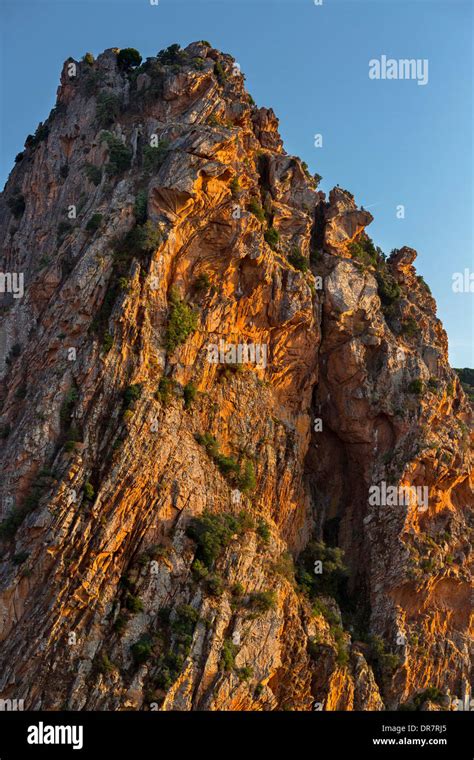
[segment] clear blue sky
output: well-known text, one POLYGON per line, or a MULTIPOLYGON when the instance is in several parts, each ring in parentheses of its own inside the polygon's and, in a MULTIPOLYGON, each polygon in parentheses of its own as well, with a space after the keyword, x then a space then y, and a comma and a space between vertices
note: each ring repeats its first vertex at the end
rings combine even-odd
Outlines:
POLYGON ((286 150, 306 160, 311 171, 323 175, 322 189, 326 192, 337 183, 353 192, 357 201, 370 209, 376 218, 368 231, 385 252, 405 244, 418 249, 417 267, 431 287, 450 340, 450 355, 453 366, 474 366, 473 339, 473 294, 452 292, 452 274, 467 268, 474 272, 472 215, 473 176, 472 55, 473 9, 471 0, 349 0, 324 0, 320 8, 311 0, 221 0, 215 2, 174 0, 159 0, 159 6, 151 6, 149 0, 37 0, 33 2, 3 0, 0 12, 1 32, 1 153, 0 180, 3 185, 27 134, 32 132, 53 106, 62 63, 69 55, 79 59, 87 50, 97 54, 107 47, 137 47, 145 58, 176 41, 183 45, 202 38, 236 58, 247 78, 247 86, 258 105, 272 106, 278 116, 286 150), (421 87, 414 81, 373 81, 368 78, 368 60, 385 55, 395 58, 429 59, 429 83, 421 87), (399 203, 406 207, 406 219, 396 219, 395 208, 399 203), (323 133, 323 148, 314 148, 314 133, 323 133))

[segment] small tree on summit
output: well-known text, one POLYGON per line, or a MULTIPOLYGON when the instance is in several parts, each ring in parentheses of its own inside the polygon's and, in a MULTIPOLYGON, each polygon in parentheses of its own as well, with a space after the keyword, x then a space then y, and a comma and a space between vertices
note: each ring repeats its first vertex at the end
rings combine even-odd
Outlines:
POLYGON ((127 48, 120 50, 117 56, 118 65, 124 70, 128 70, 137 66, 139 66, 142 60, 142 56, 140 54, 136 49, 132 48, 127 48))
POLYGON ((185 57, 185 54, 178 43, 174 43, 167 48, 161 51, 157 54, 157 58, 158 62, 162 65, 169 65, 178 64, 182 63, 185 57))

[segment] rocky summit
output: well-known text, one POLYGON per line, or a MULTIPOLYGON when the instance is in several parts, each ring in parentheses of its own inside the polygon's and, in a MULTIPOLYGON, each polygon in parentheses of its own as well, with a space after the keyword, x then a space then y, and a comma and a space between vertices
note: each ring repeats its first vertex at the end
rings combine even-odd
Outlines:
POLYGON ((464 709, 470 698, 472 591, 473 496, 470 469, 471 408, 457 375, 448 364, 447 339, 428 286, 415 270, 416 251, 406 246, 385 255, 365 232, 372 219, 348 191, 336 186, 326 198, 304 162, 285 153, 273 110, 256 106, 232 57, 201 41, 182 49, 175 44, 143 62, 137 51, 112 49, 64 64, 55 107, 18 155, 1 198, 0 457, 0 700, 22 700, 26 709, 208 711, 464 709))

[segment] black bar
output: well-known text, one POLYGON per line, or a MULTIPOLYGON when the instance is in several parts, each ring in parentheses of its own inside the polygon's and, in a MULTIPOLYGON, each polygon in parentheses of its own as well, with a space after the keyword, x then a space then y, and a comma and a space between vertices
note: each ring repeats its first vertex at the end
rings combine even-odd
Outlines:
POLYGON ((181 758, 186 751, 212 757, 238 753, 262 753, 261 758, 269 758, 269 753, 300 755, 305 758, 338 757, 341 752, 360 753, 361 757, 446 758, 453 760, 473 760, 473 715, 467 712, 315 712, 311 713, 279 712, 259 713, 253 712, 9 712, 0 713, 0 760, 16 760, 25 756, 43 758, 108 758, 113 753, 121 757, 149 756, 154 758, 171 754, 181 758), (61 739, 61 734, 56 735, 48 726, 72 727, 70 733, 66 730, 63 738, 81 744, 80 726, 82 730, 82 748, 73 749, 72 744, 30 744, 26 738, 61 739), (37 733, 42 722, 43 732, 37 733), (327 756, 327 749, 335 753, 327 756))

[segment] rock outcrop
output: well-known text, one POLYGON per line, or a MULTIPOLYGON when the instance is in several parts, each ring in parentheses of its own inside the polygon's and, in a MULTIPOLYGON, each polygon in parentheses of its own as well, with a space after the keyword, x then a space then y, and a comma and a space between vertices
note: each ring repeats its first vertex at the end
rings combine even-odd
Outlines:
POLYGON ((256 107, 232 58, 201 42, 181 50, 174 46, 136 67, 109 49, 97 58, 65 62, 55 108, 18 157, 0 201, 2 272, 24 276, 24 294, 4 293, 1 318, 0 697, 24 699, 27 709, 294 710, 384 710, 404 705, 448 709, 471 693, 473 500, 470 467, 471 408, 447 357, 447 339, 428 288, 412 266, 417 252, 405 247, 385 258, 364 231, 373 218, 339 187, 325 198, 303 162, 285 153, 273 110, 256 107))

